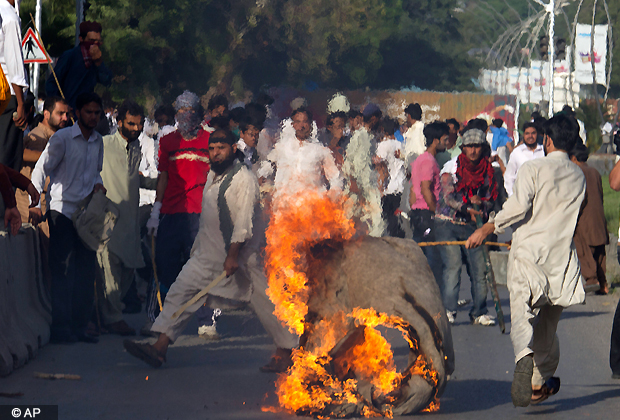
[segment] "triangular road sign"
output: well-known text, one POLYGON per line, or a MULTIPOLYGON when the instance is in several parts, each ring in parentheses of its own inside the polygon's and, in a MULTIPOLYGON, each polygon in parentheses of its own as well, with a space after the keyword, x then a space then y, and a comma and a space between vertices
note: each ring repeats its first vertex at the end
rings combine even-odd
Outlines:
POLYGON ((47 56, 45 50, 32 28, 28 28, 25 36, 22 42, 22 47, 24 62, 25 64, 34 63, 48 63, 47 56))

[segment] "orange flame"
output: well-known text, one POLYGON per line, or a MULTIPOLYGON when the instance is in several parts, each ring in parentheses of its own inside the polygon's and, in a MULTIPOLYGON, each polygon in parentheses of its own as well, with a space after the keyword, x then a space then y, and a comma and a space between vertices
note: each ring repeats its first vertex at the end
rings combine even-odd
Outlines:
MULTIPOLYGON (((293 366, 284 374, 280 375, 276 383, 276 392, 280 405, 284 410, 297 413, 312 414, 320 418, 330 418, 330 407, 356 404, 361 415, 367 417, 392 417, 392 408, 389 404, 395 397, 387 395, 398 389, 403 379, 411 374, 423 376, 429 383, 437 385, 437 373, 422 355, 403 373, 397 372, 390 343, 374 328, 381 325, 399 330, 413 351, 418 351, 417 343, 410 337, 407 323, 401 318, 378 312, 372 309, 356 308, 348 314, 340 312, 313 325, 305 324, 309 297, 306 256, 312 245, 327 239, 344 241, 350 239, 354 233, 353 222, 346 217, 343 200, 331 200, 327 194, 316 192, 305 192, 292 197, 280 198, 274 203, 274 209, 267 232, 266 265, 269 287, 266 293, 275 305, 275 315, 294 333, 302 335, 307 327, 312 327, 311 340, 303 347, 292 350, 293 366), (330 352, 351 330, 352 325, 363 328, 356 342, 335 360, 330 352), (386 402, 381 410, 359 392, 358 385, 360 380, 370 383, 374 389, 370 398, 380 397, 386 402), (333 362, 342 367, 340 377, 335 374, 333 362)), ((439 404, 435 399, 426 410, 438 410, 439 404)), ((263 411, 272 411, 275 407, 267 407, 263 411)))

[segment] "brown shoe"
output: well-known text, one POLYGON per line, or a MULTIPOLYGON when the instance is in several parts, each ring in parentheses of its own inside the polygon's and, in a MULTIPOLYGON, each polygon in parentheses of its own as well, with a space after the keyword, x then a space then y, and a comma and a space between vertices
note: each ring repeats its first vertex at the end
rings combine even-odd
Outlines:
POLYGON ((277 348, 275 353, 268 364, 258 369, 262 372, 271 372, 280 373, 284 372, 293 365, 292 356, 292 350, 290 349, 277 348))
POLYGON ((136 336, 136 330, 132 328, 123 320, 104 326, 109 332, 110 334, 114 334, 122 336, 136 336))

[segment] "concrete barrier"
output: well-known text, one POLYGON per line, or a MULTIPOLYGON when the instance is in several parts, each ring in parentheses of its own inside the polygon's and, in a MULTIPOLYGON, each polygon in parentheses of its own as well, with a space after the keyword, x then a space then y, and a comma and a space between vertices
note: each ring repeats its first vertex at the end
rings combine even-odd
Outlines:
POLYGON ((5 376, 15 369, 23 365, 36 356, 40 347, 48 343, 50 334, 51 314, 51 305, 48 291, 43 280, 39 239, 38 232, 32 225, 24 224, 16 237, 11 236, 5 231, 0 232, 0 376, 5 376))

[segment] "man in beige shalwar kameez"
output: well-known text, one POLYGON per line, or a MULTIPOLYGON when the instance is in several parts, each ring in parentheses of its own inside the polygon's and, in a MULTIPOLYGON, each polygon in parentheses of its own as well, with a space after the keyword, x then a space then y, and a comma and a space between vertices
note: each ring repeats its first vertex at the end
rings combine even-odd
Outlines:
POLYGON ((114 134, 103 137, 104 155, 101 176, 109 199, 118 205, 119 216, 109 242, 97 251, 98 268, 97 275, 98 296, 98 306, 105 328, 111 333, 125 336, 135 335, 135 331, 123 319, 122 311, 123 307, 122 300, 134 280, 134 270, 144 266, 140 242, 139 207, 139 188, 155 189, 157 179, 144 177, 138 172, 141 159, 141 149, 138 139, 142 131, 144 115, 142 107, 133 101, 127 100, 119 107, 118 114, 119 130, 114 134))
POLYGON ((579 262, 573 238, 580 207, 585 195, 585 179, 583 173, 568 157, 567 150, 572 150, 578 138, 578 127, 570 118, 560 114, 546 122, 544 142, 546 157, 526 162, 519 171, 514 187, 513 195, 506 201, 501 211, 468 239, 468 247, 479 246, 491 232, 502 233, 506 227, 512 226, 514 230, 508 265, 508 287, 510 294, 511 320, 511 338, 514 348, 516 364, 511 393, 514 406, 524 406, 541 402, 558 391, 560 384, 559 378, 553 377, 559 361, 559 345, 556 329, 562 310, 566 307, 584 302, 585 294, 582 283, 579 262))
POLYGON ((253 173, 241 162, 235 159, 236 139, 229 130, 216 130, 210 135, 209 148, 211 169, 204 189, 199 231, 189 259, 168 292, 161 312, 150 330, 160 334, 157 342, 152 345, 125 340, 124 345, 129 353, 155 367, 161 366, 170 343, 174 342, 182 333, 194 312, 204 304, 213 307, 233 307, 240 302, 248 302, 267 332, 273 339, 277 347, 276 354, 269 364, 260 369, 264 371, 284 371, 289 365, 291 349, 298 345, 298 338, 289 332, 277 319, 273 313, 275 308, 265 293, 267 286, 260 250, 264 243, 264 224, 260 210, 258 181, 253 173), (221 274, 224 269, 228 277, 210 290, 208 294, 189 307, 176 318, 171 317, 176 311, 221 274))

